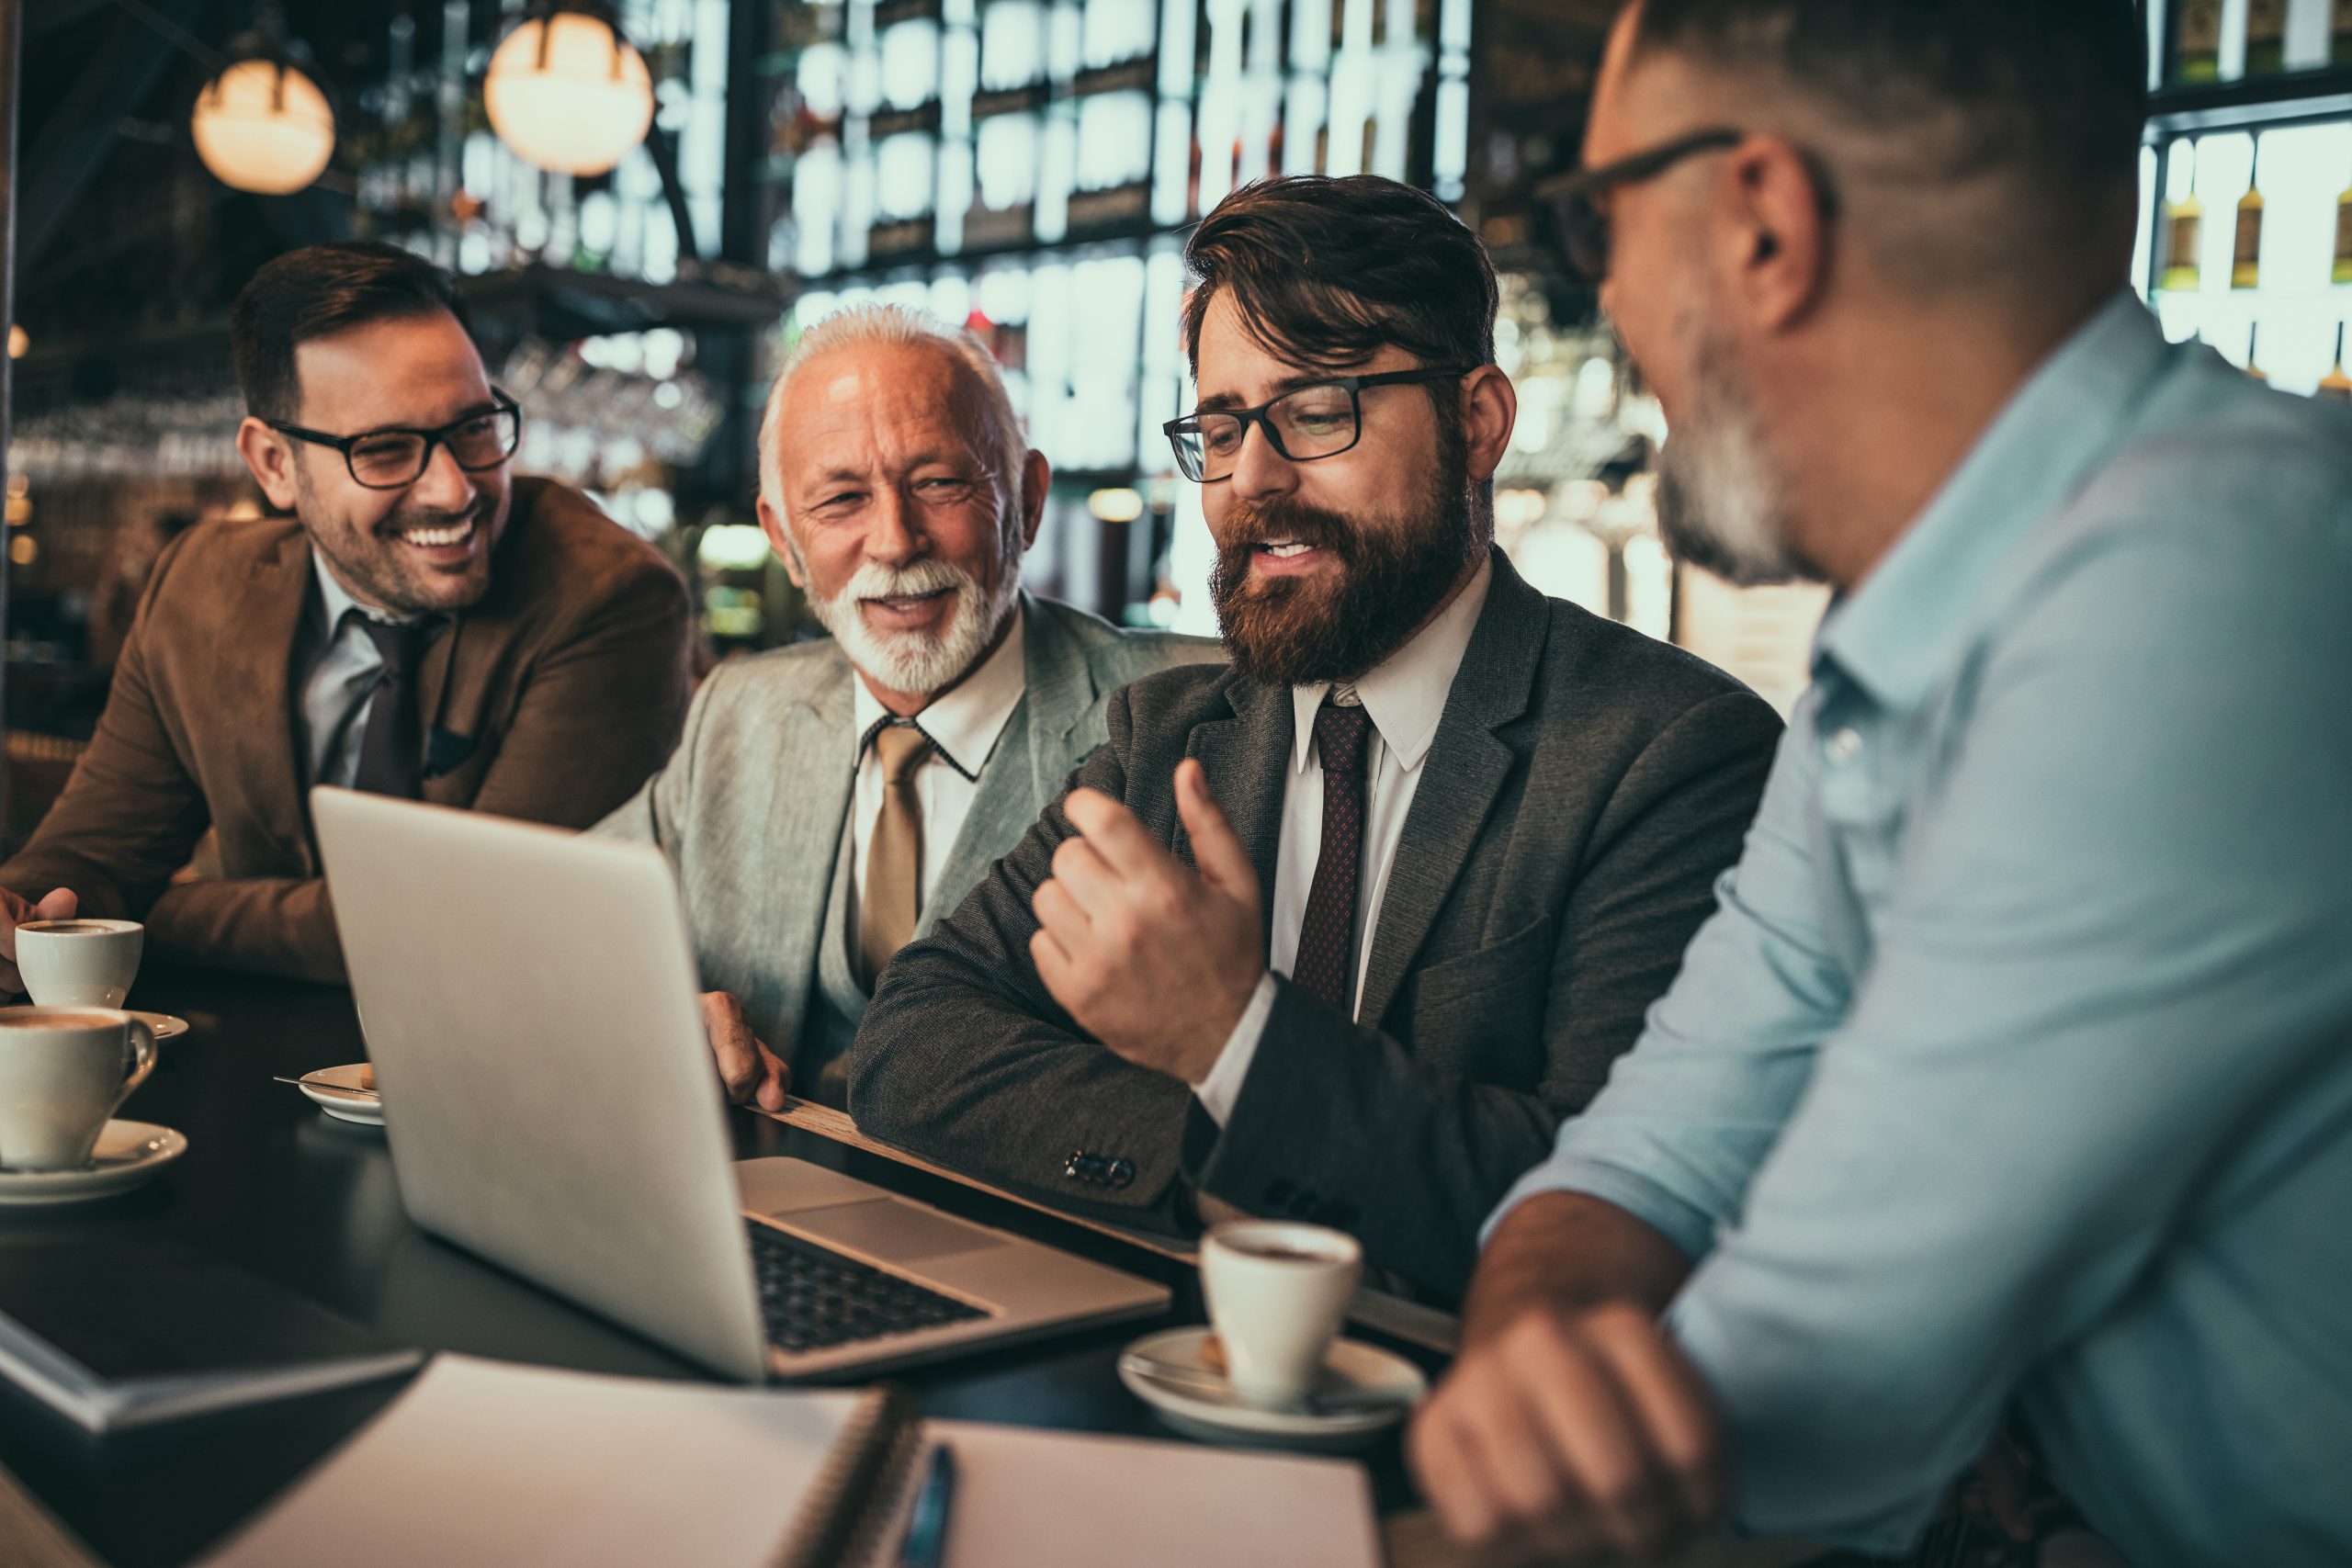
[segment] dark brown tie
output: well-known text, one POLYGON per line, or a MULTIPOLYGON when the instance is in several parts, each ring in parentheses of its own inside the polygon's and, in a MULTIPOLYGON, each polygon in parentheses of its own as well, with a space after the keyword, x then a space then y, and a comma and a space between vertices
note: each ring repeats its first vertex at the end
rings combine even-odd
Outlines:
POLYGON ((422 623, 394 624, 379 621, 355 609, 345 612, 345 621, 354 620, 375 645, 381 660, 381 673, 374 686, 361 741, 354 787, 361 791, 413 799, 420 798, 423 761, 423 728, 415 668, 427 627, 422 623))
POLYGON ((1365 808, 1365 764, 1374 726, 1362 705, 1340 705, 1328 698, 1314 723, 1323 777, 1323 812, 1320 847, 1291 976, 1292 982, 1345 1014, 1349 1012, 1354 969, 1354 934, 1365 808))

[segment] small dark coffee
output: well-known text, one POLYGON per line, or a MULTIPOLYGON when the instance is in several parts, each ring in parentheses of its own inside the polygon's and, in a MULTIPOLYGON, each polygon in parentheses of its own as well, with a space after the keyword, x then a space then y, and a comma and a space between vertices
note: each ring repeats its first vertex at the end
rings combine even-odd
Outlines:
POLYGON ((1248 1257, 1279 1262, 1309 1263, 1327 1263, 1334 1260, 1326 1254, 1300 1249, 1274 1243, 1227 1241, 1224 1244, 1232 1251, 1248 1257))
POLYGON ((19 1009, 0 1009, 0 1027, 30 1030, 85 1029, 121 1026, 122 1020, 107 1014, 92 1012, 35 1011, 19 1009))
POLYGON ((115 928, 102 922, 87 920, 61 920, 29 925, 28 929, 39 934, 118 934, 115 928))

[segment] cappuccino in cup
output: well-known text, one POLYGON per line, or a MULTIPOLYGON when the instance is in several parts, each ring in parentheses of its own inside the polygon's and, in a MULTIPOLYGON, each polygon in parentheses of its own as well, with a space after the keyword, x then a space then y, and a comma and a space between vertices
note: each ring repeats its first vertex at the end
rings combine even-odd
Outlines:
POLYGON ((17 927, 17 964, 32 1001, 39 1006, 118 1008, 124 1001, 138 970, 143 948, 143 925, 132 920, 79 918, 26 922, 17 927))
POLYGON ((136 1016, 106 1008, 35 1007, 0 1009, 0 1168, 36 1171, 72 1169, 88 1166, 96 1139, 115 1110, 152 1072, 157 1053, 150 1025, 136 1016))

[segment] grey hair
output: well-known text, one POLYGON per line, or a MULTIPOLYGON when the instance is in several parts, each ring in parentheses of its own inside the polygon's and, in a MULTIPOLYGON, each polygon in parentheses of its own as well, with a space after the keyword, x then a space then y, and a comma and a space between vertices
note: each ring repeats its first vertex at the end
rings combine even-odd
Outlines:
POLYGON ((837 349, 864 344, 934 344, 947 352, 971 375, 992 429, 984 434, 981 452, 1009 518, 1017 512, 1029 445, 995 357, 975 334, 929 313, 895 304, 870 304, 850 308, 825 318, 803 333, 782 364, 769 392, 758 435, 759 492, 779 518, 789 519, 779 487, 781 414, 786 386, 797 370, 810 361, 837 349))

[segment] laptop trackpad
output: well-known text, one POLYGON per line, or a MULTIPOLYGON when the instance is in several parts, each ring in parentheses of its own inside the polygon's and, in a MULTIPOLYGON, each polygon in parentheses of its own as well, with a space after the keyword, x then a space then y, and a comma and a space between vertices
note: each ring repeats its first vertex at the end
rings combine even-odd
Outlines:
POLYGON ((792 1228, 837 1244, 880 1261, 906 1265, 938 1257, 1010 1245, 1003 1238, 945 1216, 886 1198, 793 1212, 775 1217, 792 1228))

